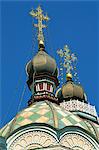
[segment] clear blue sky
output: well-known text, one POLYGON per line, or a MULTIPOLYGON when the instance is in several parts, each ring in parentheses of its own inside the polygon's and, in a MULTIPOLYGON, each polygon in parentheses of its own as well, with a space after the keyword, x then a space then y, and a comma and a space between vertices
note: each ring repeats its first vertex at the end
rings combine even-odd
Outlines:
POLYGON ((99 67, 98 63, 99 57, 99 24, 98 26, 99 18, 98 12, 99 6, 99 2, 89 1, 90 2, 82 1, 84 2, 70 1, 40 1, 36 2, 32 0, 33 1, 20 1, 22 2, 17 1, 11 2, 13 1, 2 1, 1 5, 2 9, 1 14, 1 50, 0 48, 1 56, 1 75, 0 73, 1 81, 1 91, 0 98, 1 106, 0 111, 1 109, 2 124, 1 126, 5 125, 8 122, 16 115, 17 111, 22 109, 26 106, 31 94, 27 87, 20 107, 18 110, 18 106, 20 102, 20 98, 26 82, 27 77, 25 71, 25 66, 28 61, 35 55, 38 49, 34 41, 34 29, 32 29, 32 19, 30 15, 29 17, 29 12, 33 6, 35 10, 40 3, 44 11, 48 13, 49 17, 51 18, 48 24, 48 28, 45 32, 46 44, 46 51, 58 61, 57 57, 56 52, 58 48, 63 48, 66 43, 73 52, 77 54, 78 58, 78 68, 79 78, 82 85, 88 97, 88 99, 91 104, 96 106, 97 112, 99 112, 99 67))

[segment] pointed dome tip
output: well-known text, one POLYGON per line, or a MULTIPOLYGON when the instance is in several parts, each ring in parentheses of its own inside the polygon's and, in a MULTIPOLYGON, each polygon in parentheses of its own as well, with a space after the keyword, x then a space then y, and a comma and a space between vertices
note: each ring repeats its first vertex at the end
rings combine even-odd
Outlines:
POLYGON ((40 51, 44 51, 45 49, 44 43, 41 39, 39 42, 39 49, 40 51))

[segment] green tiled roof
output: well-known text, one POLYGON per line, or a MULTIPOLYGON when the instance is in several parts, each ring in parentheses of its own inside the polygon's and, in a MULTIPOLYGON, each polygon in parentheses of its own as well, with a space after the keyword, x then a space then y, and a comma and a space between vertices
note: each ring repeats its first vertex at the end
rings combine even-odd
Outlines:
MULTIPOLYGON (((48 101, 40 101, 42 102, 37 102, 32 105, 29 107, 25 109, 18 113, 14 119, 4 127, 0 130, 0 135, 3 136, 7 136, 11 134, 12 132, 20 127, 33 123, 44 123, 49 125, 57 129, 61 129, 67 126, 77 126, 82 128, 90 132, 95 135, 95 134, 91 125, 89 125, 89 123, 83 120, 79 117, 70 112, 66 111, 58 105, 50 102, 48 101)), ((98 126, 95 128, 99 128, 99 126, 98 126)), ((95 123, 94 126, 95 127, 95 123)))

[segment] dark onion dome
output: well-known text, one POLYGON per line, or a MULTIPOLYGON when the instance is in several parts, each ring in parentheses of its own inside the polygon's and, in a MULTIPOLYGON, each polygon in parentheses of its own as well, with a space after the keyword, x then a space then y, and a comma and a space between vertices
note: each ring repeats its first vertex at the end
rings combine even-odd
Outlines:
POLYGON ((72 80, 72 75, 68 74, 67 75, 67 82, 64 84, 63 84, 62 88, 58 89, 56 92, 56 97, 58 97, 60 99, 68 99, 72 98, 70 99, 76 98, 77 99, 84 100, 86 103, 87 101, 84 91, 83 87, 79 84, 75 84, 72 80))
POLYGON ((55 60, 55 59, 48 55, 45 51, 41 50, 40 50, 33 59, 33 60, 30 61, 26 66, 26 71, 29 76, 35 72, 35 74, 39 74, 44 72, 45 73, 52 74, 50 75, 57 76, 58 72, 57 67, 55 60))

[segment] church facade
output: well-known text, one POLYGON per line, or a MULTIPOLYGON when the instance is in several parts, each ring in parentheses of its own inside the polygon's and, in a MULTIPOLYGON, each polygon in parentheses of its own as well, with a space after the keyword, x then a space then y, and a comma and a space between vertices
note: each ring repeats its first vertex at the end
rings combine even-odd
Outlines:
POLYGON ((0 130, 0 150, 60 150, 99 150, 99 122, 97 114, 94 106, 90 105, 87 98, 83 88, 80 83, 76 83, 74 80, 75 77, 73 75, 74 64, 77 59, 75 55, 71 53, 67 45, 63 49, 57 51, 58 54, 64 61, 63 67, 64 66, 66 70, 66 82, 62 84, 61 88, 57 88, 59 84, 58 73, 58 67, 54 58, 53 58, 47 54, 46 49, 44 43, 43 28, 47 28, 43 23, 43 21, 48 21, 49 19, 48 15, 44 15, 40 5, 35 12, 33 9, 30 13, 30 15, 38 20, 38 23, 33 25, 38 29, 38 51, 34 58, 27 63, 26 67, 26 71, 28 78, 27 84, 32 94, 31 98, 28 102, 28 107, 17 113, 17 115, 6 125, 0 130))

